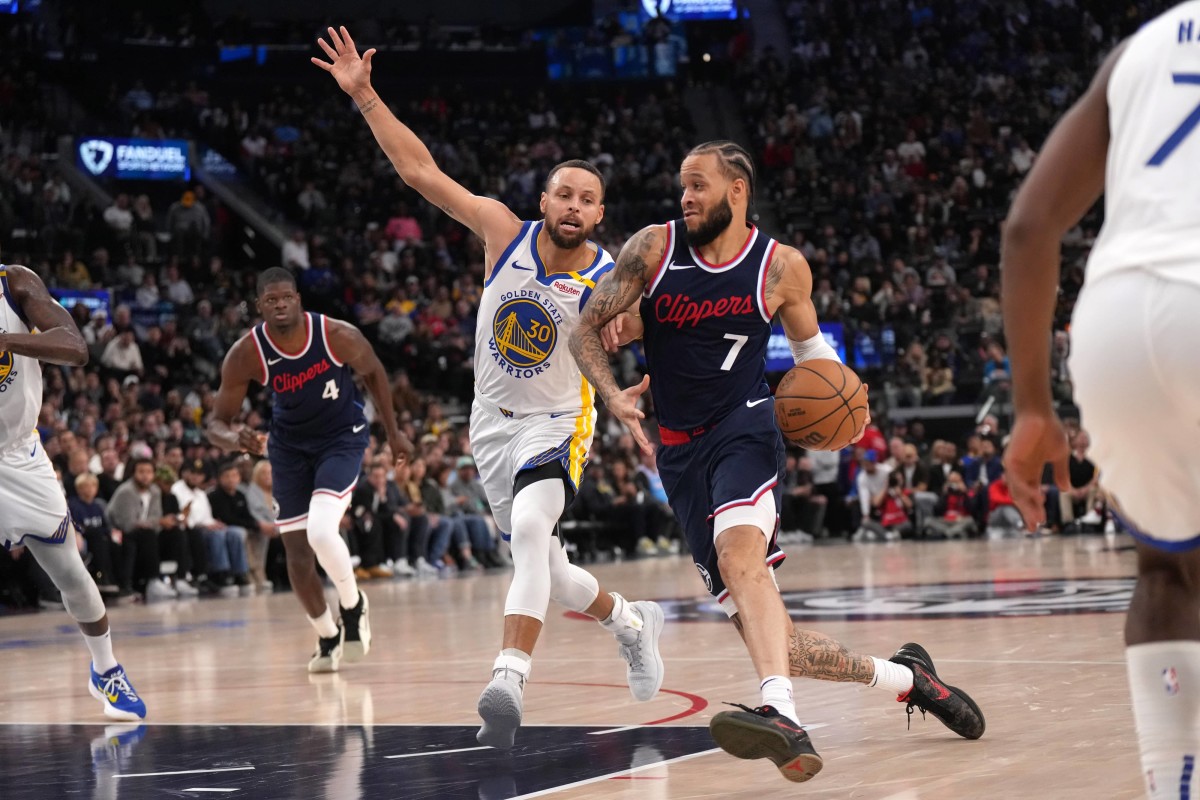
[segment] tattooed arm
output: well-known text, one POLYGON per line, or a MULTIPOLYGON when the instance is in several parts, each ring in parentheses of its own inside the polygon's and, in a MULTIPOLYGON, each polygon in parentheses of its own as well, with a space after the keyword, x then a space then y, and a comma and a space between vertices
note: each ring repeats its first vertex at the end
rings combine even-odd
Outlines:
POLYGON ((607 353, 601 339, 601 329, 612 319, 635 303, 644 289, 652 267, 661 264, 667 239, 664 226, 650 226, 639 231, 623 247, 612 270, 600 279, 585 306, 579 322, 569 338, 570 350, 585 377, 595 388, 607 407, 627 426, 640 446, 647 452, 653 451, 642 430, 640 421, 645 416, 637 407, 637 399, 649 386, 648 375, 639 385, 622 391, 617 384, 611 370, 607 353))
MULTIPOLYGON (((875 672, 874 665, 870 658, 852 653, 841 643, 823 634, 814 631, 798 630, 793 627, 789 639, 789 661, 791 677, 803 677, 838 682, 851 682, 867 684, 873 680, 875 672)), ((743 626, 738 613, 731 618, 735 627, 744 638, 743 626)))
POLYGON ((338 30, 328 29, 329 42, 319 38, 318 43, 330 59, 312 58, 314 64, 332 75, 341 87, 355 102, 379 144, 402 179, 426 199, 469 228, 486 243, 492 242, 501 249, 517 235, 522 223, 506 206, 496 200, 475 195, 441 171, 425 144, 405 125, 399 121, 374 90, 370 78, 374 49, 369 49, 360 57, 353 40, 344 26, 338 30))
POLYGON ((812 275, 807 261, 799 251, 790 246, 777 245, 767 270, 765 292, 768 312, 773 316, 778 313, 788 339, 799 342, 803 342, 820 333, 815 307, 812 302, 812 275))

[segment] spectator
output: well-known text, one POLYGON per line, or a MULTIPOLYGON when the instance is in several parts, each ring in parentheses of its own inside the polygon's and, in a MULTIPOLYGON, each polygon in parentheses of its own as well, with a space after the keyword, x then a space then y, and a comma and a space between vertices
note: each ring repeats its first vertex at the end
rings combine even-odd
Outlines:
POLYGON ((305 232, 297 228, 292 233, 289 239, 282 244, 281 263, 284 268, 298 273, 309 270, 311 266, 309 254, 309 246, 305 232))
POLYGON ((213 588, 222 596, 234 597, 243 591, 240 587, 249 587, 248 570, 245 555, 245 530, 227 525, 214 517, 209 497, 202 487, 208 479, 208 467, 201 459, 185 463, 181 478, 172 486, 171 492, 179 503, 185 526, 203 532, 210 570, 208 576, 213 588))
POLYGON ((280 532, 275 522, 278 516, 278 506, 273 497, 272 490, 273 483, 270 462, 264 458, 254 464, 251 481, 245 490, 250 511, 256 522, 256 526, 248 528, 247 547, 247 560, 251 578, 257 590, 261 593, 270 593, 274 588, 266 573, 266 566, 269 543, 279 537, 280 532))
POLYGON ((368 468, 366 482, 360 484, 353 492, 349 511, 352 521, 353 550, 361 561, 354 574, 361 580, 393 577, 393 569, 384 564, 385 559, 391 558, 393 563, 407 553, 410 521, 399 511, 402 501, 399 488, 387 478, 387 466, 377 461, 368 468))
POLYGON ((113 537, 120 547, 121 563, 119 570, 120 588, 123 593, 129 593, 136 590, 150 600, 174 598, 178 595, 161 573, 161 561, 159 553, 158 533, 165 526, 175 526, 176 520, 163 515, 161 490, 154 483, 154 467, 151 459, 138 457, 132 463, 132 477, 121 484, 113 495, 109 508, 109 518, 113 527, 113 537))
POLYGON ((97 497, 99 483, 95 475, 85 472, 74 478, 75 496, 68 497, 68 508, 72 519, 87 543, 88 558, 87 562, 88 568, 102 594, 108 596, 119 595, 120 588, 114 560, 113 529, 108 519, 105 502, 97 497))
POLYGON ((927 526, 931 534, 942 538, 955 539, 967 538, 976 535, 978 529, 969 509, 969 498, 966 485, 961 473, 953 469, 943 482, 934 517, 928 521, 927 526))
POLYGON ((140 348, 136 340, 132 328, 123 331, 107 344, 101 357, 101 364, 106 368, 119 376, 126 377, 132 376, 139 377, 143 374, 144 368, 140 348))
POLYGON ((166 227, 171 236, 173 254, 181 258, 194 258, 203 256, 211 233, 211 219, 208 211, 203 204, 196 203, 196 192, 189 190, 183 192, 179 200, 173 203, 168 210, 166 227))

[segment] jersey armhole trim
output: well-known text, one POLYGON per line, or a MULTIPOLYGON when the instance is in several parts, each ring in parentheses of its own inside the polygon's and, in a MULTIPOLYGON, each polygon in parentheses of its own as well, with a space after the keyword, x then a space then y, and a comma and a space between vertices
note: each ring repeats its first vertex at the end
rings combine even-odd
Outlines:
POLYGON ((30 323, 23 311, 17 304, 12 295, 7 276, 7 269, 2 265, 0 265, 0 293, 3 293, 6 302, 12 310, 31 333, 37 333, 36 329, 30 323))
POLYGON ((344 366, 344 362, 338 359, 334 352, 332 343, 329 337, 328 316, 320 314, 322 337, 325 349, 330 358, 336 366, 340 367, 344 366))
POLYGON ((609 261, 593 273, 590 279, 591 285, 584 288, 580 298, 578 307, 581 313, 596 284, 601 278, 615 267, 615 262, 609 261))
POLYGON ((261 368, 263 374, 262 385, 265 386, 269 385, 269 370, 263 349, 257 333, 257 326, 254 327, 249 334, 255 346, 261 368))
POLYGON ((487 288, 496 278, 516 248, 524 239, 533 223, 529 221, 524 221, 519 232, 502 253, 493 266, 492 272, 484 282, 484 288, 487 288))
POLYGON ((773 241, 764 256, 759 272, 758 279, 758 288, 757 297, 761 316, 767 324, 771 324, 772 320, 768 307, 766 293, 766 280, 769 267, 776 249, 778 245, 778 241, 773 241))
POLYGON ((666 224, 667 232, 667 240, 662 258, 656 270, 653 278, 643 293, 644 297, 648 298, 652 296, 666 271, 666 268, 673 254, 675 242, 675 224, 673 221, 666 224))

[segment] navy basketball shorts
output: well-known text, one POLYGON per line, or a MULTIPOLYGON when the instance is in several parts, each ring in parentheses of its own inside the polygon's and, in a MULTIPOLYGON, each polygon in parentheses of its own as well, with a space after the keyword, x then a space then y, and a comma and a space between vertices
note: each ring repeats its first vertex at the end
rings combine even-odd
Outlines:
POLYGON ((364 437, 344 437, 332 442, 324 441, 299 446, 283 437, 272 434, 268 444, 268 456, 272 469, 273 495, 279 507, 276 523, 282 532, 306 529, 310 502, 318 494, 330 495, 347 503, 362 471, 364 451, 370 440, 364 437))
MULTIPOLYGON (((708 431, 682 444, 664 445, 657 450, 657 462, 670 505, 681 525, 697 569, 707 588, 731 617, 736 611, 718 568, 714 522, 717 514, 729 510, 754 506, 769 491, 776 510, 780 508, 782 489, 780 481, 785 469, 785 448, 774 421, 773 399, 749 407, 742 405, 708 431)), ((786 556, 777 544, 778 516, 777 510, 770 530, 763 530, 767 540, 766 562, 776 568, 786 556)))

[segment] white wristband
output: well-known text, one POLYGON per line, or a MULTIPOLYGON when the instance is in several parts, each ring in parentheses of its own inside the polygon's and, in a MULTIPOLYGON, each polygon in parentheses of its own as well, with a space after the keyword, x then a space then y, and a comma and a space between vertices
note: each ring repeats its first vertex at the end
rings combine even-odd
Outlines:
POLYGON ((795 363, 799 364, 810 359, 828 359, 841 362, 836 352, 828 343, 822 333, 818 332, 815 336, 801 342, 794 340, 788 339, 789 344, 795 363))

